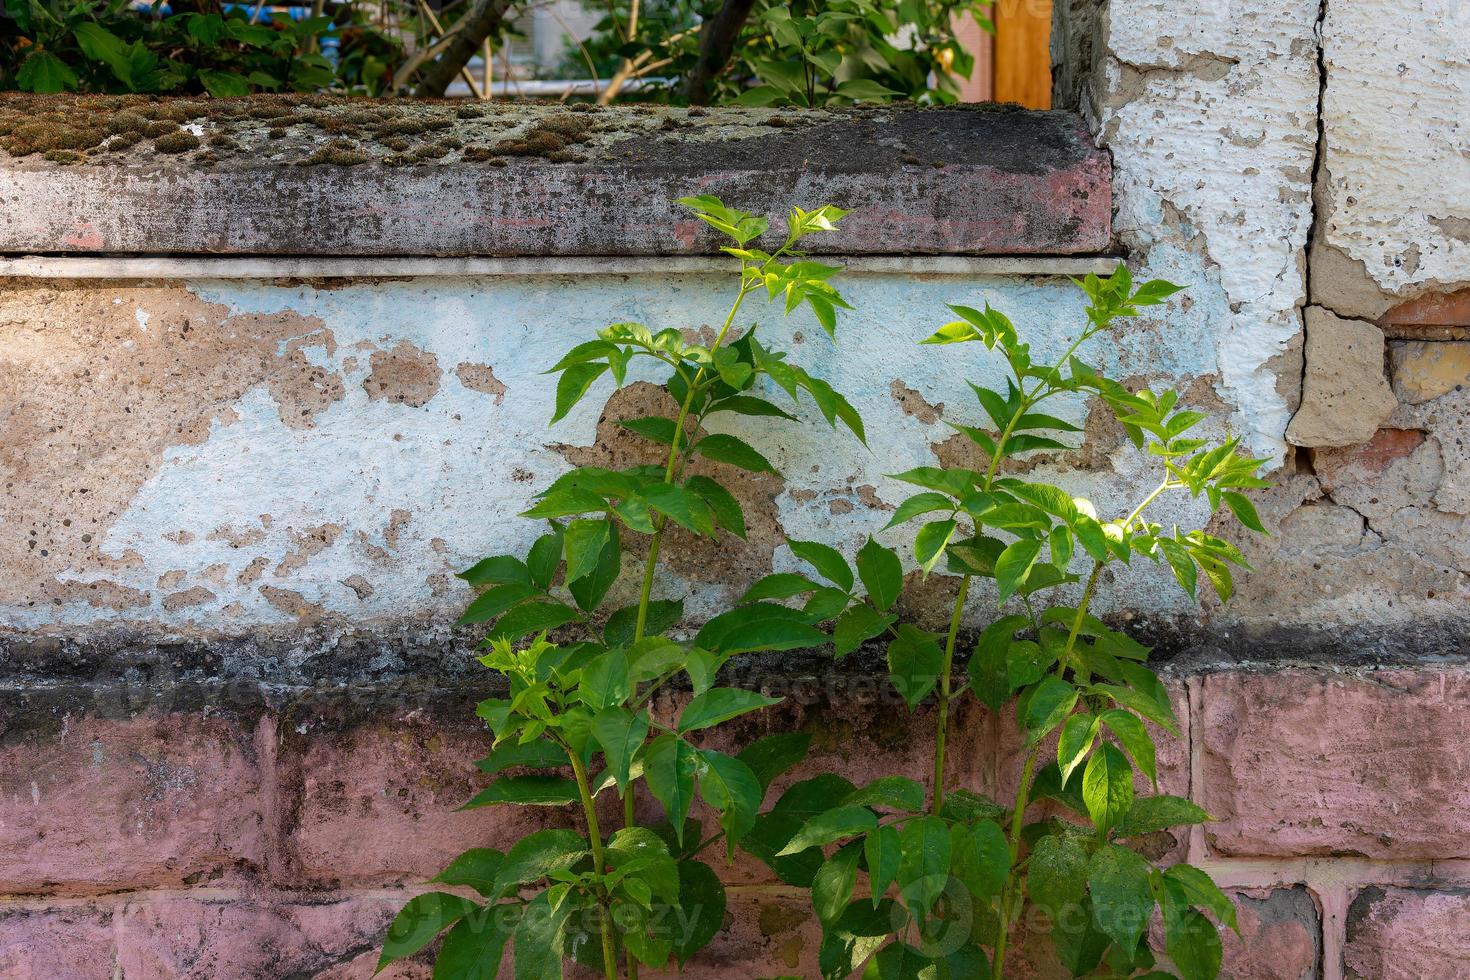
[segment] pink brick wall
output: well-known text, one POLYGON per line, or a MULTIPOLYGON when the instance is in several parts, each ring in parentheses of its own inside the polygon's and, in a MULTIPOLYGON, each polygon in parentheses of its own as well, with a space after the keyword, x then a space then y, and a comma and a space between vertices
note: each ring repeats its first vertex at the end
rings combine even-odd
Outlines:
MULTIPOLYGON (((383 929, 405 897, 463 847, 504 843, 542 822, 567 818, 492 810, 455 812, 476 785, 471 765, 485 747, 476 728, 413 711, 348 725, 297 707, 278 718, 161 712, 122 719, 72 715, 48 733, 8 733, 0 764, 0 978, 369 977, 383 929)), ((1470 764, 1466 760, 1470 668, 1352 672, 1324 670, 1227 671, 1172 679, 1186 739, 1160 756, 1163 789, 1192 796, 1220 819, 1201 831, 1160 842, 1159 852, 1207 867, 1239 897, 1243 937, 1227 941, 1227 975, 1244 978, 1470 977, 1470 764)), ((750 861, 727 869, 732 888, 729 929, 688 972, 693 978, 812 973, 818 938, 801 899, 750 861)), ((836 770, 858 779, 882 771, 922 772, 928 717, 912 719, 889 703, 792 705, 773 724, 803 726, 816 733, 818 748, 806 771, 836 770)), ((952 770, 973 787, 994 791, 1014 775, 1015 755, 1008 724, 979 710, 961 715, 952 770)), ((411 964, 399 976, 427 976, 427 970, 411 964)))

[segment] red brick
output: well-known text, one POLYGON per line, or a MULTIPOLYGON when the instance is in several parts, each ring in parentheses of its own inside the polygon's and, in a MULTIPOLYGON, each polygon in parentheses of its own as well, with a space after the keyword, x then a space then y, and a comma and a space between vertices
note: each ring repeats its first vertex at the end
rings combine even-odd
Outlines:
MULTIPOLYGON (((368 897, 331 898, 315 903, 272 902, 269 898, 194 899, 187 897, 147 897, 129 902, 119 913, 117 963, 122 976, 146 978, 265 980, 289 976, 369 977, 376 962, 384 933, 406 896, 380 895, 368 897)), ((423 976, 428 971, 409 963, 396 977, 423 976)))
POLYGON ((31 910, 13 907, 0 912, 0 976, 10 980, 111 980, 114 976, 114 934, 111 910, 81 906, 72 908, 31 910))
POLYGON ((1463 671, 1380 671, 1357 675, 1291 669, 1266 673, 1230 672, 1203 678, 1201 729, 1203 794, 1199 802, 1219 820, 1206 827, 1207 840, 1215 852, 1228 855, 1291 856, 1341 854, 1383 858, 1448 858, 1470 856, 1470 755, 1464 751, 1470 734, 1470 673, 1463 671))
POLYGON ((436 874, 456 856, 470 847, 509 847, 516 839, 550 824, 571 825, 571 810, 531 807, 495 806, 459 811, 488 781, 473 764, 490 751, 489 733, 403 719, 362 725, 342 732, 291 734, 282 756, 294 817, 285 829, 294 875, 315 884, 422 882, 436 874))
POLYGON ((1386 325, 1441 326, 1461 326, 1470 325, 1470 288, 1446 294, 1429 294, 1398 304, 1383 315, 1379 322, 1386 325))
POLYGON ((1318 976, 1320 955, 1320 930, 1318 909, 1311 895, 1304 887, 1270 889, 1238 889, 1228 891, 1236 903, 1240 936, 1228 929, 1221 930, 1224 953, 1221 977, 1243 980, 1314 980, 1318 976))
POLYGON ((260 766, 252 736, 233 721, 193 714, 111 720, 90 717, 70 720, 58 732, 0 747, 0 892, 26 892, 173 885, 203 876, 216 876, 236 866, 261 866, 265 853, 260 766))
POLYGON ((1463 890, 1445 891, 1370 887, 1357 894, 1348 911, 1344 952, 1344 976, 1352 980, 1461 980, 1470 975, 1470 895, 1463 890))

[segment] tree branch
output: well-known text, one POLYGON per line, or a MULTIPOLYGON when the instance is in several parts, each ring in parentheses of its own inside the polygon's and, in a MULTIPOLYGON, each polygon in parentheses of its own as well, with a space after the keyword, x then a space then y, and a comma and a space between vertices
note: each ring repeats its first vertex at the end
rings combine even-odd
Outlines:
POLYGON ((474 0, 473 5, 435 47, 439 49, 436 59, 423 69, 415 93, 418 97, 442 97, 454 78, 482 48, 486 39, 499 32, 514 0, 474 0))
POLYGON ((691 105, 707 105, 713 94, 713 82, 724 70, 730 59, 742 29, 754 5, 755 0, 725 0, 720 9, 703 23, 700 33, 698 58, 685 83, 685 95, 691 105))

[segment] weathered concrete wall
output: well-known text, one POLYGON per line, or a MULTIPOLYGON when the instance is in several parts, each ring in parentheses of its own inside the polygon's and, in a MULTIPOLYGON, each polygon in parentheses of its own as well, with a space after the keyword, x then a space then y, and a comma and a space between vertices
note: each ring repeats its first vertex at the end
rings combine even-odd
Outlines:
MULTIPOLYGON (((1367 0, 1256 0, 1204 7, 1175 0, 1058 3, 1059 97, 1081 109, 1103 153, 1079 141, 1076 123, 974 114, 1017 142, 922 135, 924 114, 907 115, 897 144, 876 116, 820 117, 815 164, 798 154, 803 132, 768 115, 601 117, 600 133, 497 167, 477 151, 546 127, 499 116, 380 136, 387 118, 351 122, 327 102, 282 117, 149 119, 228 138, 203 171, 139 138, 113 156, 89 144, 0 161, 8 251, 152 252, 136 229, 165 234, 163 250, 399 254, 395 241, 471 256, 525 251, 703 253, 709 241, 671 228, 662 199, 686 177, 754 205, 738 175, 776 146, 780 190, 880 212, 836 252, 1124 252, 1134 273, 1191 284, 1172 304, 1125 327, 1092 358, 1130 382, 1174 387, 1273 462, 1275 487, 1257 498, 1273 537, 1246 542, 1255 567, 1232 606, 1190 609, 1156 570, 1106 587, 1105 610, 1162 647, 1187 733, 1160 758, 1164 782, 1220 819, 1161 850, 1207 867, 1240 896, 1244 939, 1228 939, 1227 974, 1239 977, 1458 977, 1465 973, 1467 640, 1470 623, 1470 188, 1464 7, 1425 0, 1389 17, 1367 0), (418 210, 352 212, 345 226, 282 248, 264 224, 259 248, 190 216, 273 143, 286 163, 322 158, 287 179, 317 211, 335 193, 419 187, 418 210), (626 164, 645 190, 640 218, 610 207, 575 241, 494 219, 546 219, 548 196, 518 198, 515 187, 591 188, 652 144, 674 154, 626 164), (66 197, 92 187, 183 210, 151 224, 85 217, 66 197), (414 217, 457 179, 449 230, 414 227, 414 217), (37 214, 16 213, 16 193, 39 194, 37 214), (449 131, 462 145, 439 152, 426 134, 449 131), (1050 178, 1028 172, 1028 151, 1049 162, 1050 178), (1099 234, 1097 202, 1108 198, 1114 221, 1099 234), (732 148, 700 174, 699 153, 732 148), (1022 201, 1029 218, 996 219, 1022 201)), ((631 384, 600 418, 591 403, 548 431, 550 390, 540 372, 560 350, 610 319, 701 329, 722 314, 729 280, 701 269, 582 273, 332 279, 214 278, 150 267, 146 281, 46 278, 44 257, 9 265, 25 275, 0 282, 0 832, 0 974, 20 976, 365 976, 392 908, 468 841, 501 842, 525 829, 495 812, 460 813, 484 739, 466 708, 487 686, 450 622, 466 596, 451 573, 485 552, 525 545, 534 527, 512 516, 544 480, 579 462, 637 457, 612 422, 651 408, 648 388, 631 384)), ((766 330, 851 396, 869 422, 871 452, 818 424, 747 429, 788 477, 732 477, 753 519, 749 543, 726 541, 717 572, 676 539, 659 590, 693 593, 692 619, 789 557, 786 535, 856 546, 901 495, 883 473, 963 453, 944 422, 977 418, 962 378, 993 379, 993 365, 916 348, 950 302, 990 302, 1010 313, 1043 352, 1056 350, 1079 316, 1078 294, 1058 275, 1002 275, 938 263, 850 275, 837 355, 813 322, 762 314, 766 330)), ((793 696, 770 725, 803 726, 818 738, 811 770, 921 772, 926 724, 884 697, 878 664, 857 654, 840 669, 798 654, 751 664, 744 679, 793 696)), ((710 977, 812 972, 817 943, 799 896, 738 864, 729 929, 696 968, 710 977)), ((1086 425, 1089 446, 1042 465, 1048 477, 1112 510, 1151 476, 1090 404, 1060 411, 1086 425)), ((1010 724, 979 710, 959 720, 956 778, 1002 796, 1018 764, 1010 724)), ((924 617, 952 586, 939 576, 905 610, 924 617)), ((1194 520, 1197 504, 1178 499, 1163 519, 1194 520)))

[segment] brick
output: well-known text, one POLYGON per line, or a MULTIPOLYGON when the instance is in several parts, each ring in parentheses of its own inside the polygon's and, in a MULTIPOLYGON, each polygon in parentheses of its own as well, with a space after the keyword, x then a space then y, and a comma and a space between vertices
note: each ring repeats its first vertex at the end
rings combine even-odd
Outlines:
POLYGON ((549 825, 570 826, 571 812, 535 807, 490 806, 469 811, 458 810, 489 782, 473 765, 491 749, 487 731, 434 722, 384 719, 329 733, 309 728, 303 736, 290 724, 281 759, 293 815, 283 829, 290 858, 290 875, 302 883, 336 885, 428 880, 466 848, 491 846, 505 849, 525 834, 549 825))
POLYGON ((86 906, 61 909, 37 909, 7 908, 0 912, 0 975, 9 980, 111 980, 114 976, 114 935, 111 910, 86 906))
POLYGON ((1355 675, 1303 670, 1264 673, 1232 672, 1206 676, 1202 683, 1202 712, 1196 737, 1201 746, 1202 798, 1198 801, 1218 819, 1205 827, 1208 844, 1217 854, 1266 856, 1359 855, 1374 858, 1455 858, 1470 855, 1466 816, 1470 811, 1470 757, 1464 752, 1470 720, 1470 674, 1461 670, 1425 671, 1393 670, 1355 675))
POLYGON ((1319 975, 1320 935, 1319 913, 1312 896, 1304 887, 1268 889, 1236 889, 1227 891, 1236 903, 1240 936, 1227 929, 1221 929, 1224 956, 1221 977, 1242 980, 1314 980, 1319 975))
MULTIPOLYGON (((117 963, 121 976, 147 978, 263 980, 292 976, 370 977, 377 960, 383 936, 406 896, 381 895, 334 897, 306 904, 260 898, 199 899, 184 897, 149 897, 129 902, 119 911, 117 963)), ((425 976, 428 970, 412 963, 387 976, 425 976)))
POLYGON ((1470 289, 1463 289, 1452 293, 1428 294, 1399 304, 1388 310, 1379 321, 1386 325, 1427 326, 1470 326, 1470 289))
POLYGON ((812 912, 808 895, 783 889, 741 888, 728 891, 725 926, 698 955, 685 966, 680 975, 687 980, 742 980, 778 976, 819 977, 818 954, 821 940, 820 926, 812 912))
POLYGON ((1470 341, 1409 341, 1390 344, 1390 360, 1393 388, 1400 399, 1411 404, 1421 404, 1470 385, 1470 341))
POLYGON ((68 720, 59 731, 35 735, 0 748, 0 883, 0 892, 59 891, 171 885, 264 865, 266 849, 261 791, 262 773, 252 735, 235 720, 183 713, 118 720, 89 717, 68 720))
POLYGON ((1459 980, 1470 975, 1470 892, 1463 890, 1438 890, 1369 887, 1358 893, 1349 907, 1343 956, 1344 976, 1352 980, 1459 980))

